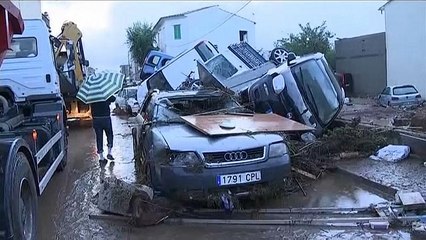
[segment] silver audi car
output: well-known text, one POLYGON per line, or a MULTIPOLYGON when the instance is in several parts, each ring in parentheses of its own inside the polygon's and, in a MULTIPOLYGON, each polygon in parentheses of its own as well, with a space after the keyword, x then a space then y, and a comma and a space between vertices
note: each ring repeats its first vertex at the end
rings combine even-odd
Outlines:
POLYGON ((282 183, 291 173, 290 160, 287 146, 282 136, 274 133, 258 133, 212 136, 204 133, 184 122, 181 117, 194 114, 213 115, 218 113, 227 114, 241 114, 247 111, 228 95, 220 91, 206 90, 192 91, 187 90, 183 91, 163 92, 154 92, 147 95, 141 108, 139 124, 132 131, 134 148, 136 161, 140 161, 141 170, 146 177, 148 182, 154 189, 163 193, 175 195, 185 199, 201 199, 212 193, 223 191, 235 193, 249 193, 252 186, 260 184, 282 183))

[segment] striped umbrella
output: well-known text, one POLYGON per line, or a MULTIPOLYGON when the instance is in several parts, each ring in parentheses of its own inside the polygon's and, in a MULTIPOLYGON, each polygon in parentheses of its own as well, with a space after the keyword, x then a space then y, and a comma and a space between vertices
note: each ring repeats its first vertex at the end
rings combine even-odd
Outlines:
POLYGON ((79 90, 76 97, 82 101, 87 104, 98 102, 105 101, 118 91, 122 89, 123 84, 125 76, 122 74, 118 73, 104 72, 91 75, 84 81, 79 90))

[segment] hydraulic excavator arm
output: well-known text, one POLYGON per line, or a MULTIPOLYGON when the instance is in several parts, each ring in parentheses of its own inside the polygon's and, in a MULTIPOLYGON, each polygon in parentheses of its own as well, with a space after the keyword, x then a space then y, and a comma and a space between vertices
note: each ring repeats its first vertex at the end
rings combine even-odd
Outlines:
POLYGON ((62 25, 61 32, 57 37, 52 37, 54 42, 55 50, 55 58, 57 62, 57 66, 61 72, 68 72, 68 76, 70 80, 76 85, 77 89, 84 79, 86 75, 86 67, 88 66, 88 62, 85 58, 82 40, 82 33, 74 22, 68 21, 62 25))
POLYGON ((82 33, 75 23, 71 21, 67 21, 62 25, 61 32, 57 37, 51 36, 51 40, 54 47, 55 63, 58 71, 61 85, 61 91, 64 97, 66 106, 68 119, 91 120, 91 110, 89 105, 85 104, 76 98, 77 93, 86 76, 86 70, 90 63, 85 58, 82 40, 82 33))

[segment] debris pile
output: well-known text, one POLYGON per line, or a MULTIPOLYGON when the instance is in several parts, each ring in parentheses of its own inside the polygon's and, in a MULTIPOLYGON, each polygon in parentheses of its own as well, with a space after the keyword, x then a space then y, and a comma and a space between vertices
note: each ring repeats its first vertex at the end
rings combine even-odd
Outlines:
POLYGON ((412 116, 411 121, 411 126, 414 127, 420 128, 420 130, 425 131, 426 131, 426 107, 422 106, 415 112, 414 116, 412 116))
POLYGON ((363 157, 367 157, 379 149, 389 144, 396 143, 400 141, 398 133, 392 130, 374 129, 365 129, 358 127, 346 126, 344 127, 340 127, 329 131, 322 137, 313 142, 305 143, 298 141, 289 141, 289 146, 292 157, 292 163, 293 167, 307 171, 315 175, 320 173, 326 169, 333 166, 333 160, 337 160, 345 158, 363 157))

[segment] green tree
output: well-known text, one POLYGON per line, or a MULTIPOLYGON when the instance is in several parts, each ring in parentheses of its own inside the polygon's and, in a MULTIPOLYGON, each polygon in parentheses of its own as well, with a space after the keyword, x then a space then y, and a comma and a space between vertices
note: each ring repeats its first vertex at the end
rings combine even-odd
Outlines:
POLYGON ((147 22, 142 23, 138 21, 132 24, 132 26, 127 28, 126 31, 127 38, 126 42, 129 48, 131 56, 137 63, 142 64, 144 61, 145 57, 149 51, 155 49, 154 45, 156 42, 156 38, 155 40, 156 33, 153 29, 152 24, 145 23, 147 22))
POLYGON ((312 27, 308 22, 304 27, 302 24, 298 24, 301 30, 298 34, 290 34, 288 38, 283 38, 275 42, 275 47, 282 47, 298 55, 302 55, 310 53, 320 52, 324 54, 331 67, 335 69, 335 56, 334 45, 331 40, 335 35, 335 34, 327 30, 326 23, 325 20, 320 26, 312 27))

